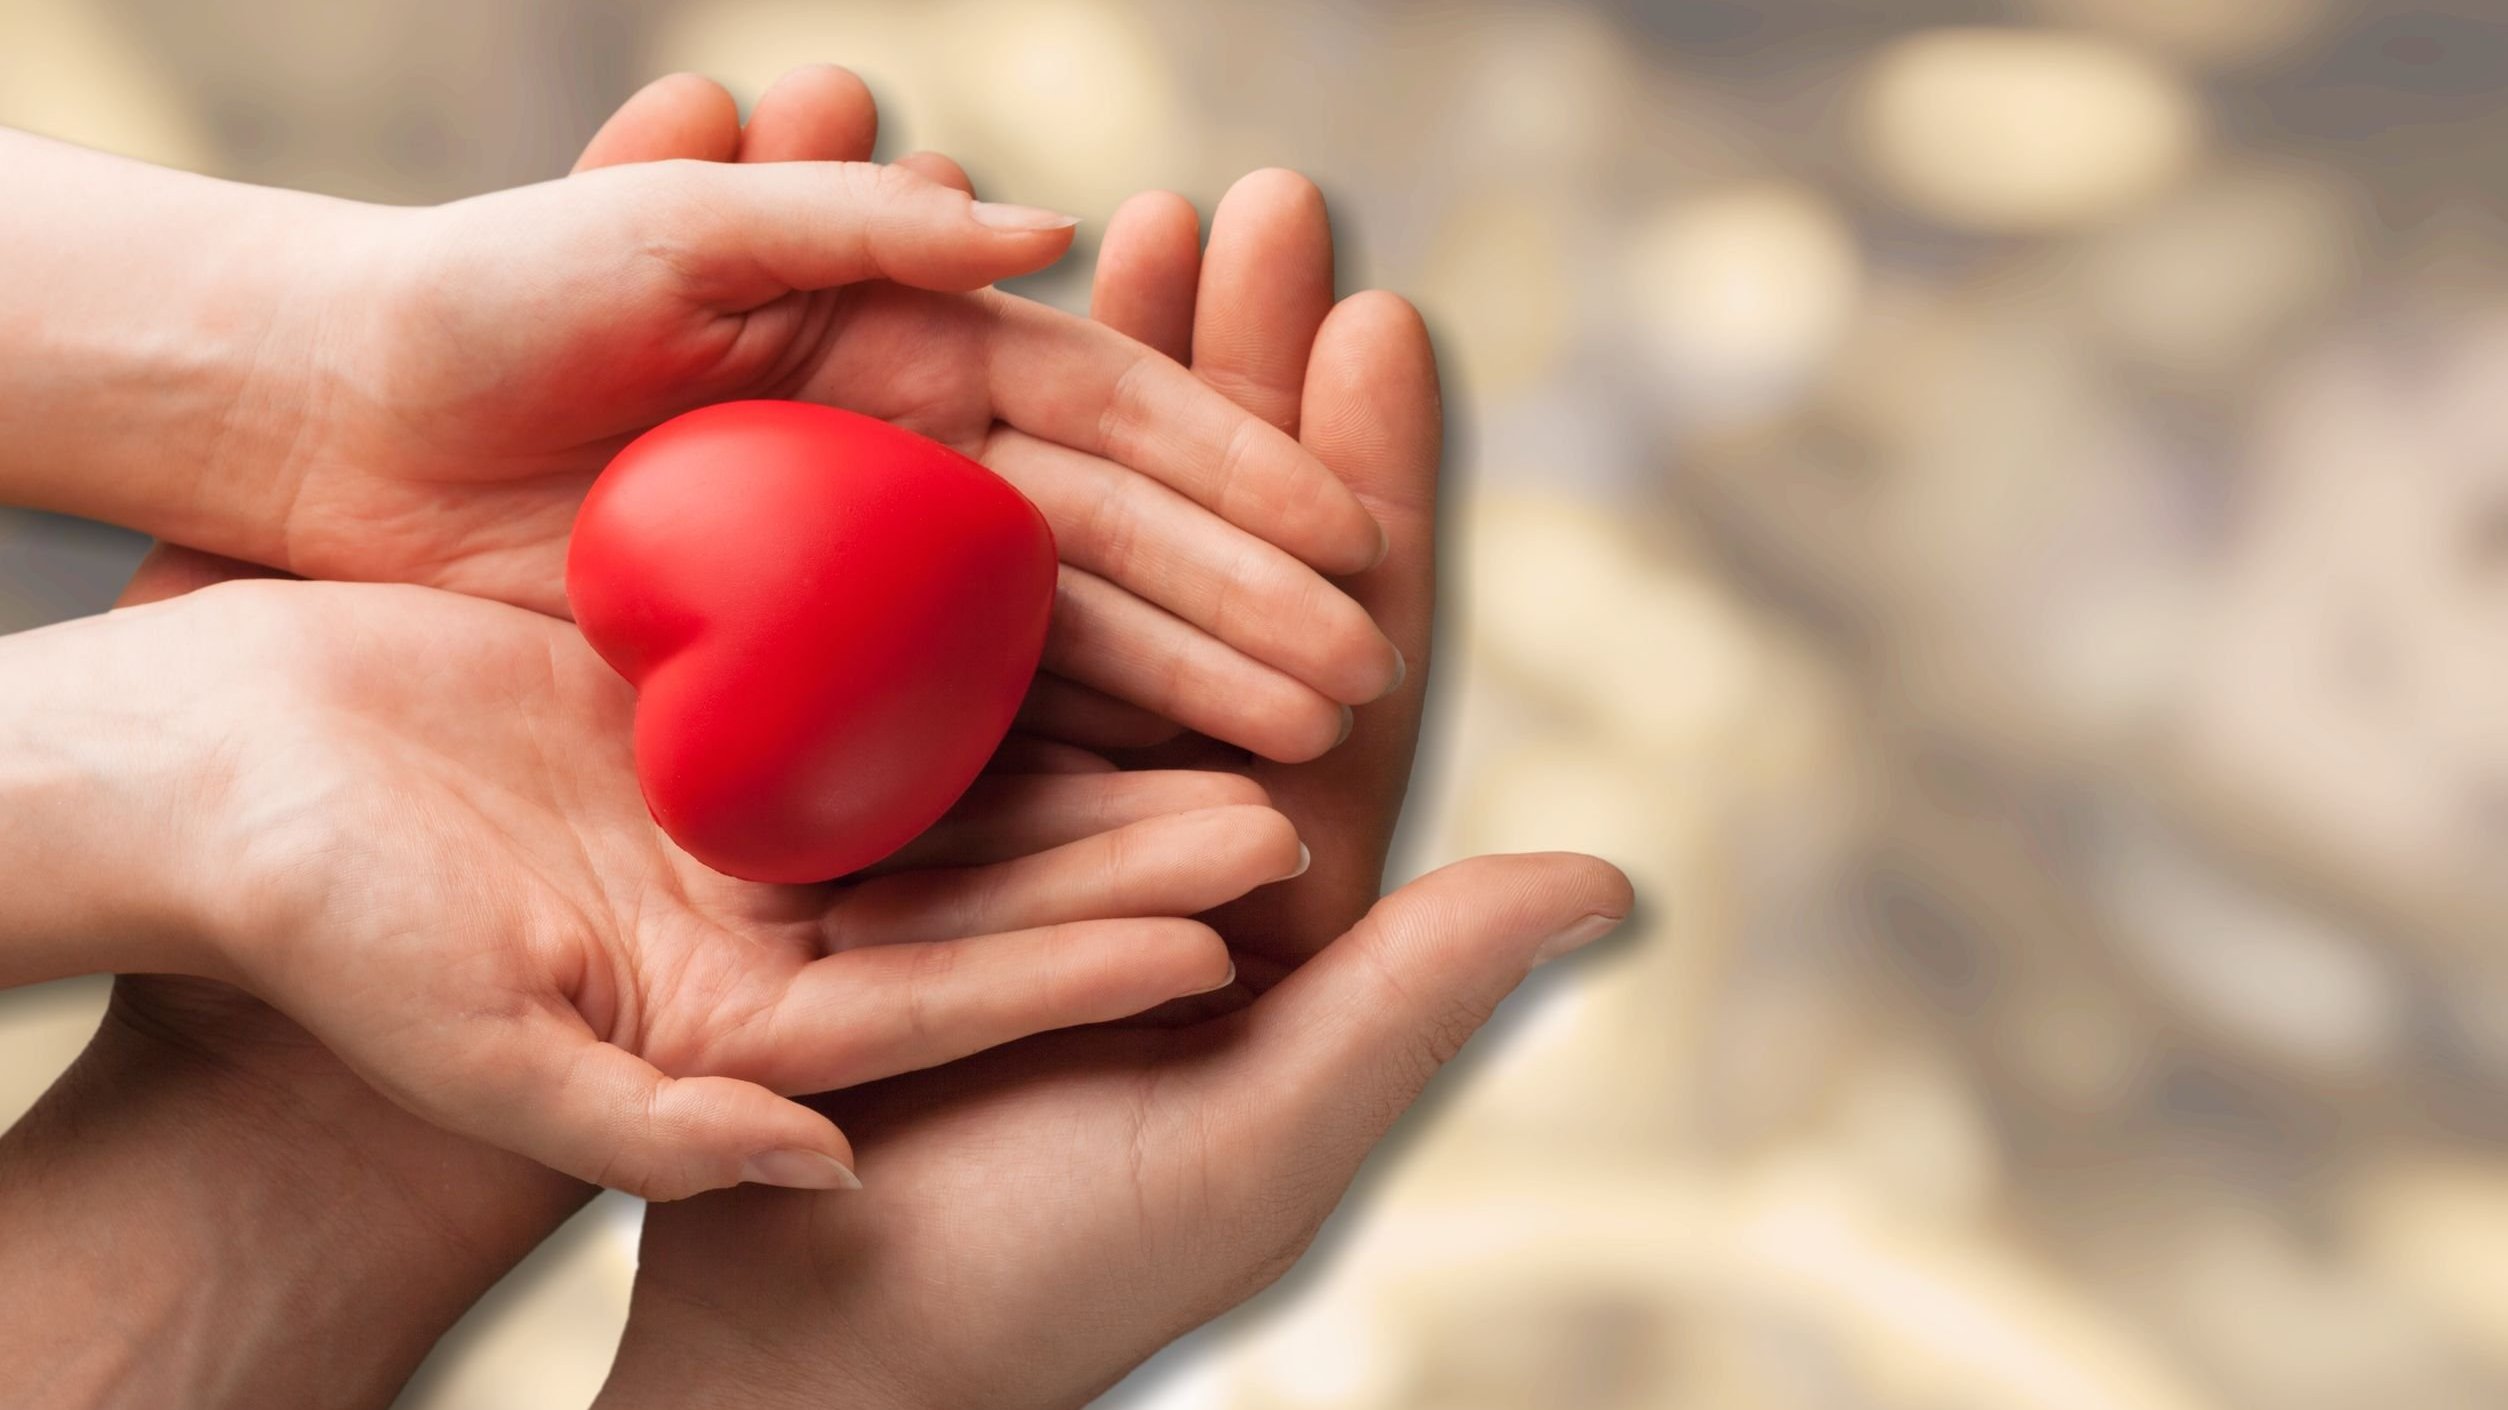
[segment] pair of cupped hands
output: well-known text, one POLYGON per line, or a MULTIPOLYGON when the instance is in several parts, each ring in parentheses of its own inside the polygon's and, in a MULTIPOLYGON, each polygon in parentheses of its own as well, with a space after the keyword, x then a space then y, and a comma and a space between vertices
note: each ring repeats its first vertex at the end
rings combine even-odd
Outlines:
MULTIPOLYGON (((1280 1274, 1300 1254, 1385 1129, 1533 965, 1604 934, 1632 905, 1618 871, 1572 855, 1477 858, 1378 898, 1429 676, 1441 410, 1429 335, 1409 304, 1378 292, 1335 301, 1330 228, 1317 190, 1286 172, 1248 176, 1218 206, 1205 252, 1192 205, 1157 193, 1125 203, 1104 235, 1088 320, 988 289, 1066 252, 1069 221, 972 200, 964 173, 930 153, 874 166, 871 98, 843 69, 806 68, 774 86, 744 122, 719 86, 683 76, 648 87, 609 121, 568 179, 426 210, 291 204, 269 258, 294 262, 283 317, 194 473, 204 488, 118 517, 205 552, 160 548, 114 613, 0 645, 33 739, 100 797, 45 842, 67 872, 122 860, 106 885, 63 885, 57 926, 125 977, 95 1045, 10 1142, 94 1187, 131 1180, 98 1162, 129 1145, 140 1169, 231 1187, 230 1219, 287 1209, 339 1289, 392 1290, 363 1314, 364 1359, 274 1350, 270 1376, 320 1362, 340 1404, 387 1395, 452 1316, 598 1184, 655 1197, 632 1322, 604 1403, 713 1403, 1074 1404, 1280 1274), (995 764, 948 818, 873 875, 804 889, 735 882, 686 859, 648 820, 631 767, 632 694, 563 620, 562 559, 571 515, 594 474, 627 438, 688 407, 743 396, 815 399, 891 420, 978 457, 1041 507, 1064 558, 1044 672, 995 764)), ((11 981, 76 968, 34 949, 11 981)), ((114 515, 108 492, 58 506, 114 515)))

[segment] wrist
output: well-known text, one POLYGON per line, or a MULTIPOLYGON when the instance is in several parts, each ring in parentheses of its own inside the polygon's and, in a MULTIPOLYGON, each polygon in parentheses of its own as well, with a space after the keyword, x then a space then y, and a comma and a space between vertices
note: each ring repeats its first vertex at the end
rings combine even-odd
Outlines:
POLYGON ((143 633, 119 617, 107 616, 0 638, 0 867, 19 880, 0 890, 0 988, 85 972, 221 973, 211 931, 199 835, 219 806, 218 748, 180 707, 181 683, 143 633))
POLYGON ((447 1135, 386 1103, 292 1023, 234 991, 198 981, 124 980, 95 1043, 27 1120, 0 1140, 0 1361, 11 1384, 48 1387, 45 1410, 96 1405, 385 1405, 459 1313, 581 1201, 585 1189, 517 1158, 447 1135))
POLYGON ((14 133, 0 132, 0 170, 20 219, 0 219, 0 260, 14 275, 0 291, 0 326, 13 330, 0 365, 0 499, 114 522, 172 541, 256 562, 280 561, 296 460, 325 404, 327 369, 357 313, 355 270, 372 256, 372 231, 390 212, 297 192, 254 187, 156 168, 14 133))
MULTIPOLYGON (((881 1319, 835 1303, 815 1301, 825 1288, 800 1296, 808 1332, 796 1339, 793 1326, 670 1283, 668 1275, 639 1270, 629 1316, 611 1370, 590 1410, 814 1410, 838 1404, 846 1410, 953 1410, 970 1405, 1070 1410, 1092 1403, 1121 1376, 1110 1376, 1086 1391, 1061 1391, 1038 1381, 1016 1384, 996 1380, 971 1395, 966 1365, 934 1366, 931 1347, 907 1339, 875 1340, 881 1319)), ((865 1294, 881 1298, 913 1296, 873 1283, 865 1294)))

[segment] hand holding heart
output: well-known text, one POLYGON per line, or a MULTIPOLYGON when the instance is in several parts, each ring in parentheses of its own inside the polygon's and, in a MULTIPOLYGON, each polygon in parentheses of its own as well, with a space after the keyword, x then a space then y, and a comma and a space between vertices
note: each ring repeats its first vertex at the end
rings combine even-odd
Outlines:
POLYGON ((563 614, 562 560, 575 511, 596 474, 627 439, 689 408, 735 398, 792 398, 858 411, 928 437, 993 466, 1045 512, 1067 560, 1045 663, 1056 676, 1277 758, 1314 758, 1340 738, 1348 707, 1382 696, 1401 669, 1390 645, 1358 607, 1321 575, 1364 568, 1381 550, 1381 533, 1355 498, 1298 446, 1161 357, 1101 326, 978 286, 1049 263, 1068 246, 1068 229, 987 225, 988 207, 903 168, 847 160, 763 164, 655 163, 604 170, 431 210, 360 221, 369 312, 342 320, 344 353, 295 399, 332 410, 290 438, 284 567, 306 576, 420 582, 563 614))
MULTIPOLYGON (((837 258, 755 227, 822 177, 780 176, 766 204, 684 164, 636 177, 644 208, 670 183, 701 191, 606 269, 630 311, 659 283, 712 318, 707 336, 583 337, 585 290, 498 270, 439 225, 363 314, 316 341, 344 364, 312 375, 325 416, 288 432, 285 535, 262 559, 346 577, 410 577, 549 608, 553 506, 572 512, 598 460, 677 405, 636 381, 666 363, 685 378, 828 400, 882 386, 891 417, 979 455, 1033 498, 1063 543, 1050 669, 1023 718, 1101 737, 1140 724, 1078 681, 1282 760, 1308 757, 1351 727, 1344 703, 1396 691, 1327 762, 1246 772, 1136 772, 1026 738, 884 873, 843 887, 732 881, 666 842, 628 765, 633 693, 567 625, 515 607, 412 587, 228 582, 161 605, 0 643, 0 721, 37 724, 23 797, 86 799, 67 813, 0 816, 0 854, 83 863, 119 850, 150 865, 103 879, 60 865, 31 918, 89 924, 119 966, 222 978, 258 991, 405 1108, 574 1174, 665 1198, 745 1180, 811 1189, 850 1183, 846 1138, 786 1093, 869 1083, 824 1104, 879 1138, 868 1197, 718 1197, 656 1212, 613 1401, 819 1400, 836 1384, 864 1403, 1069 1403, 1287 1266, 1391 1116, 1530 965, 1595 937, 1628 909, 1625 879, 1591 858, 1483 859, 1406 888, 1367 915, 1409 765, 1428 645, 1437 435, 1434 367, 1416 314, 1380 294, 1331 305, 1328 237, 1312 187, 1270 174, 1232 192, 1201 263, 1190 208, 1164 197, 1130 205, 1108 243, 1097 310, 1143 343, 1071 328, 999 296, 932 293, 964 282, 948 253, 884 243, 920 217, 971 220, 954 166, 910 157, 925 185, 855 174, 881 218, 842 229, 844 269, 888 276, 827 298, 789 260, 837 258), (371 361, 374 331, 412 317, 479 357, 371 361), (536 426, 494 415, 550 377, 592 393, 536 426), (1209 993, 1150 1025, 1053 1034, 923 1074, 977 1049, 1209 993), (473 282, 500 299, 554 316, 500 330, 474 319, 473 282), (1382 515, 1391 557, 1337 589, 1315 573, 1374 561, 1361 501, 1382 515)), ((744 693, 673 693, 674 662, 738 677, 729 627, 770 623, 754 664, 810 622, 808 594, 761 609, 681 584, 588 606, 583 625, 640 684, 666 756, 744 693)), ((806 124, 771 93, 745 130, 723 100, 661 141, 656 88, 599 138, 587 162, 659 155, 822 162, 867 152, 869 122, 806 124)), ((413 1169, 475 1168, 478 1184, 414 1217, 418 1231, 515 1249, 569 1197, 463 1147, 366 1120, 413 1169)), ((143 979, 116 1000, 142 1027, 294 1030, 213 987, 143 979)), ((741 798, 807 814, 831 767, 775 779, 772 719, 741 798)), ((500 215, 577 254, 600 228, 545 200, 500 215)), ((234 576, 192 554, 155 559, 140 598, 234 576)), ((940 640, 981 607, 906 593, 887 604, 940 640)), ((630 560, 720 582, 700 550, 640 543, 630 560)), ((1007 686, 967 716, 923 721, 959 741, 993 733, 1007 686)), ((302 1168, 390 1162, 321 1131, 302 1168)), ((736 808, 719 799, 693 829, 744 849, 736 808)), ((848 857, 777 857, 750 872, 824 876, 848 857)), ((780 693, 824 703, 843 681, 829 672, 780 693)))
MULTIPOLYGON (((1312 757, 1402 669, 1364 611, 1320 575, 1373 562, 1383 536, 1357 499, 1310 455, 1159 355, 1102 327, 981 288, 1061 254, 1068 223, 977 203, 949 185, 822 150, 790 163, 669 162, 610 170, 431 210, 387 210, 225 187, 0 133, 31 201, 0 239, 61 219, 40 273, 0 293, 113 314, 129 272, 81 256, 132 254, 113 193, 196 250, 140 250, 222 292, 285 273, 265 306, 159 290, 207 331, 179 369, 218 365, 246 325, 250 377, 149 384, 148 409, 222 403, 214 422, 149 444, 193 477, 138 500, 110 473, 46 483, 29 464, 105 470, 57 428, 114 421, 0 395, 0 492, 115 518, 302 575, 424 585, 232 584, 148 610, 10 641, 7 683, 64 758, 36 787, 97 795, 72 836, 18 810, 11 855, 156 858, 144 883, 57 888, 19 902, 28 935, 82 937, 85 962, 234 979, 280 1006, 410 1109, 587 1178, 666 1195, 756 1178, 827 1180, 848 1153, 825 1120, 777 1094, 847 1085, 1056 1025, 1125 1014, 1225 979, 1230 960, 1206 926, 1144 919, 1063 935, 1049 926, 1119 916, 1190 914, 1295 869, 1296 841, 1243 782, 1151 774, 998 785, 971 803, 1020 887, 979 871, 943 898, 924 879, 880 878, 843 891, 735 883, 694 866, 650 821, 627 760, 631 692, 558 618, 567 530, 597 470, 633 436, 683 409, 755 393, 847 405, 980 455, 1033 499, 1062 542, 1048 668, 1272 755, 1312 757), (150 786, 114 789, 115 739, 156 730, 150 786), (1193 824, 1156 819, 1197 803, 1241 810, 1193 824), (1134 836, 1082 839, 1132 821, 1169 841, 1134 836)), ((63 970, 33 944, 0 947, 0 982, 63 970)))
POLYGON ((824 1098, 822 1104, 862 1138, 867 1189, 837 1197, 731 1190, 648 1212, 636 1302, 602 1410, 701 1404, 1046 1407, 1081 1405, 1171 1339, 1253 1294, 1299 1257, 1387 1126, 1533 965, 1597 938, 1631 908, 1627 879, 1595 858, 1555 855, 1474 859, 1377 898, 1422 714, 1433 612, 1441 421, 1435 360, 1422 319, 1401 300, 1376 291, 1333 302, 1330 231, 1320 194, 1305 180, 1273 171, 1245 178, 1218 207, 1205 254, 1191 206, 1172 196, 1135 197, 1108 230, 1095 297, 1098 314, 1171 354, 1306 445, 1380 514, 1392 540, 1389 558, 1348 585, 1418 666, 1394 696, 1361 713, 1350 741, 1313 764, 1262 770, 1261 781, 1314 849, 1310 871, 1210 916, 1241 959, 1239 985, 1166 1011, 1158 1025, 1079 1029, 824 1098))
POLYGON ((206 181, 0 131, 0 165, 13 180, 0 238, 0 327, 24 329, 46 356, 0 360, 0 500, 116 521, 166 540, 313 578, 421 583, 564 615, 563 556, 575 511, 600 468, 624 443, 678 412, 729 399, 799 399, 854 410, 923 434, 992 466, 1038 503, 1066 559, 1034 718, 1060 728, 1112 697, 1274 758, 1314 758, 1341 736, 1349 706, 1381 696, 1401 669, 1387 640, 1323 574, 1361 569, 1381 552, 1381 534, 1361 505, 1308 454, 1157 354, 1105 328, 984 286, 1053 263, 1072 241, 1067 218, 972 200, 905 167, 868 164, 868 121, 858 133, 794 144, 791 161, 637 163, 433 208, 380 208, 206 181))
MULTIPOLYGON (((230 979, 282 1008, 412 1111, 586 1178, 668 1196, 744 1179, 834 1182, 850 1153, 825 1119, 785 1098, 942 1061, 1048 1027, 1124 1015, 1226 980, 1231 960, 1209 929, 1183 917, 1299 869, 1297 839, 1242 780, 1167 773, 988 780, 908 860, 962 867, 829 887, 736 882, 696 864, 652 823, 630 763, 631 690, 556 612, 567 531, 597 470, 632 436, 672 413, 748 390, 848 402, 990 458, 1036 501, 1063 541, 1048 665, 1116 664, 1194 724, 1250 720, 1249 743, 1311 754, 1340 735, 1344 706, 1266 665, 1278 689, 1219 690, 1264 641, 1348 700, 1377 694, 1400 666, 1361 608, 1317 574, 1370 562, 1382 536, 1357 500, 1312 457, 1157 354, 1102 327, 974 288, 1059 254, 1066 232, 823 144, 791 163, 656 162, 420 212, 279 199, 317 235, 227 266, 220 225, 197 227, 222 282, 274 266, 297 271, 256 373, 211 441, 209 480, 156 507, 204 541, 298 573, 430 584, 229 583, 153 607, 10 640, 1 682, 33 776, 0 826, 9 857, 72 859, 79 879, 0 904, 0 983, 100 967, 230 979), (101 866, 117 855, 152 859, 137 878, 101 866), (275 507, 250 534, 221 513, 275 507), (1157 592, 1173 615, 1114 584, 1157 592)), ((245 198, 229 189, 26 140, 32 191, 58 173, 92 222, 97 183, 198 219, 245 198)), ((842 869, 841 859, 774 873, 781 881, 842 869)), ((746 760, 754 784, 780 754, 746 760)))
POLYGON ((1252 785, 1215 775, 1142 773, 989 778, 929 843, 969 864, 952 874, 889 875, 839 888, 754 885, 714 874, 669 844, 648 816, 628 758, 632 693, 566 623, 504 605, 411 587, 230 581, 175 600, 0 642, 0 678, 37 693, 48 750, 73 762, 110 759, 135 730, 158 740, 164 768, 92 826, 151 857, 149 890, 91 902, 136 938, 117 967, 233 980, 295 1018, 389 1096, 436 1123, 524 1153, 575 1176, 663 1199, 745 1180, 840 1184, 851 1153, 826 1119, 781 1095, 839 1087, 959 1057, 1048 1027, 1120 1017, 1227 981, 1231 961, 1215 934, 1184 917, 1298 869, 1298 840, 1252 785))

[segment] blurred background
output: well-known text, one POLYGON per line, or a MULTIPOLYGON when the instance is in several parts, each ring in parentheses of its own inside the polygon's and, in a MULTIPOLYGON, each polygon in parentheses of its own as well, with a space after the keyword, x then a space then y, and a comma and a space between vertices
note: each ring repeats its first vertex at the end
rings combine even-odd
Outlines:
MULTIPOLYGON (((1286 163, 1318 177, 1345 227, 1345 282, 1393 286, 1424 304, 1457 385, 1452 638, 1404 869, 1493 849, 1585 846, 1635 872, 1650 904, 1640 932, 1538 980, 1376 1165, 1311 1262, 1254 1307, 1162 1357, 1112 1398, 1156 1410, 2294 1410, 2508 1404, 2508 438, 2508 241, 2496 155, 2508 147, 2508 13, 2490 0, 1694 0, 1327 4, 1317 0, 392 0, 0 0, 0 121, 223 176, 397 202, 430 202, 559 174, 605 112, 651 75, 695 68, 750 94, 796 62, 847 62, 880 93, 890 154, 926 145, 961 155, 990 194, 1103 217, 1131 190, 1170 185, 1209 203, 1244 169, 1286 163)), ((600 1203, 449 1341, 406 1403, 491 1409, 582 1403, 624 1316, 637 1213, 600 1203)), ((21 515, 0 519, 0 628, 100 609, 140 547, 114 531, 21 515)), ((77 984, 9 996, 0 1008, 0 1118, 20 1111, 85 1037, 101 990, 77 984)), ((1084 290, 1085 253, 1034 291, 1068 304, 1084 290)))

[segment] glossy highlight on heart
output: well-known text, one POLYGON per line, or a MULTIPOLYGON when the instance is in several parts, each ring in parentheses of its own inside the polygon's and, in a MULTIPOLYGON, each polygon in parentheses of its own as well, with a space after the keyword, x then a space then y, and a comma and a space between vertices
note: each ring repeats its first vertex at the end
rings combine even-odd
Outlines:
POLYGON ((799 402, 726 402, 683 414, 638 437, 614 458, 590 491, 575 525, 567 566, 568 597, 587 642, 638 689, 635 762, 649 810, 666 833, 707 866, 743 879, 790 884, 830 880, 881 860, 930 826, 965 792, 1009 729, 1040 658, 1057 576, 1054 537, 1037 508, 984 466, 934 441, 869 417, 799 402))

